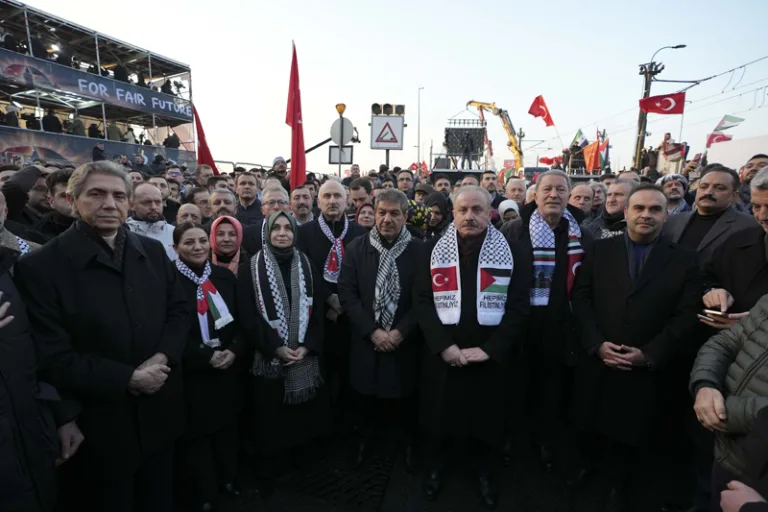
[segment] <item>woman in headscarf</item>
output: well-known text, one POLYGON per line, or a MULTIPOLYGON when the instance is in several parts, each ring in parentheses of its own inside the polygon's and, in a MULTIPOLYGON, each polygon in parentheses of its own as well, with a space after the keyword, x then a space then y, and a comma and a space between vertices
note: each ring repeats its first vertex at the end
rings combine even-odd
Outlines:
POLYGON ((193 322, 183 358, 187 427, 178 445, 184 482, 192 510, 213 511, 220 491, 237 496, 240 492, 236 482, 238 442, 237 418, 242 405, 238 383, 238 369, 243 366, 233 364, 248 351, 244 341, 237 337, 236 308, 236 278, 229 270, 208 262, 209 248, 208 236, 200 226, 183 222, 173 232, 174 248, 178 255, 175 265, 197 322, 193 322))
POLYGON ((501 202, 498 207, 498 210, 501 221, 502 224, 509 221, 519 218, 519 207, 514 200, 507 199, 501 202))
POLYGON ((238 275, 238 269, 241 264, 247 264, 251 256, 241 247, 243 236, 243 229, 241 223, 233 217, 229 216, 222 216, 212 222, 210 233, 211 260, 214 265, 227 268, 236 276, 238 275))
POLYGON ((406 223, 406 227, 412 236, 420 240, 425 240, 425 232, 427 228, 428 210, 423 204, 413 200, 408 201, 409 208, 406 223))
POLYGON ((446 228, 453 220, 449 205, 448 200, 442 192, 434 192, 428 196, 424 206, 429 210, 429 220, 426 232, 426 240, 441 236, 446 228))
POLYGON ((372 229, 375 224, 375 213, 373 205, 369 203, 364 203, 358 208, 356 216, 356 220, 357 224, 361 225, 369 231, 372 229))
POLYGON ((265 245, 240 272, 238 286, 238 301, 242 328, 256 350, 249 372, 253 375, 253 415, 250 427, 254 433, 256 447, 262 454, 274 456, 272 461, 264 461, 267 472, 274 468, 272 462, 279 462, 282 458, 275 455, 305 445, 311 440, 327 433, 330 417, 329 397, 321 375, 318 354, 322 353, 324 314, 322 280, 308 258, 295 247, 297 227, 294 217, 280 210, 267 219, 265 245))

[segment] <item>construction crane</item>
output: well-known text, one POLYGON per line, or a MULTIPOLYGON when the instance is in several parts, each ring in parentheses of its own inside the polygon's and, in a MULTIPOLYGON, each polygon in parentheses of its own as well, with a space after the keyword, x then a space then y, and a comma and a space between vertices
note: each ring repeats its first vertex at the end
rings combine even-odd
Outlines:
POLYGON ((480 112, 482 117, 483 110, 489 112, 499 117, 508 136, 508 140, 507 145, 515 157, 517 167, 523 167, 523 155, 521 147, 521 143, 522 139, 525 135, 522 129, 517 134, 506 110, 498 108, 494 103, 489 103, 473 101, 469 101, 466 107, 476 107, 480 112))

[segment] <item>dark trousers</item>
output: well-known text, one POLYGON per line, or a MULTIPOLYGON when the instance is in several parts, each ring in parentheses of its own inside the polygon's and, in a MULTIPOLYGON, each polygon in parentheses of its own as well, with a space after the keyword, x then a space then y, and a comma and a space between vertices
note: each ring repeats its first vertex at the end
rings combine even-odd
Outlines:
POLYGON ((574 368, 566 365, 557 358, 543 354, 534 354, 532 360, 532 397, 536 427, 536 433, 539 443, 550 446, 554 445, 565 430, 566 417, 570 409, 571 395, 574 379, 574 368))
MULTIPOLYGON (((706 512, 709 508, 713 497, 711 493, 712 487, 712 477, 714 442, 714 434, 702 426, 695 417, 695 414, 691 413, 687 419, 687 428, 693 451, 692 456, 695 475, 695 486, 693 499, 695 512, 706 512)), ((717 500, 719 504, 719 494, 717 500)))
POLYGON ((173 445, 171 441, 165 448, 145 458, 136 472, 127 477, 115 480, 106 480, 98 474, 84 470, 75 463, 76 457, 67 464, 74 464, 68 468, 66 464, 61 467, 61 494, 56 510, 62 512, 74 511, 83 512, 165 512, 173 510, 173 445))
POLYGON ((335 323, 325 318, 325 331, 323 353, 323 363, 326 383, 330 393, 333 419, 336 424, 345 424, 349 422, 349 416, 352 412, 354 399, 350 384, 349 371, 349 342, 350 334, 348 317, 345 313, 340 316, 335 323))
POLYGON ((710 512, 722 512, 722 508, 720 506, 720 493, 727 488, 728 483, 733 480, 740 480, 739 476, 724 467, 719 462, 714 462, 712 467, 711 480, 711 497, 710 512))
POLYGON ((237 472, 238 432, 237 422, 212 434, 190 438, 182 438, 178 443, 180 470, 187 499, 195 508, 205 503, 216 504, 219 486, 234 482, 237 472))
POLYGON ((466 456, 470 468, 479 476, 489 477, 493 476, 497 463, 498 446, 491 446, 475 438, 446 438, 430 436, 427 441, 425 449, 427 471, 435 471, 444 472, 452 458, 453 454, 458 454, 466 456))
POLYGON ((414 396, 395 399, 386 399, 363 395, 356 393, 356 422, 360 436, 366 440, 376 437, 388 437, 395 436, 409 443, 412 442, 418 428, 418 417, 417 402, 414 396))

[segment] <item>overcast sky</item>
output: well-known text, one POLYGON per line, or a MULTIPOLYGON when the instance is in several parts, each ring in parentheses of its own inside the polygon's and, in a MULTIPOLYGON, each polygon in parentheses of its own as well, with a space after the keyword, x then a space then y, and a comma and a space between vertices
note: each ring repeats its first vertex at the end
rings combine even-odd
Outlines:
MULTIPOLYGON (((299 61, 306 147, 327 139, 338 101, 348 104, 346 116, 358 127, 363 143, 355 145, 355 161, 368 170, 384 162, 384 151, 370 150, 370 106, 373 102, 406 104, 405 149, 391 155, 391 165, 408 166, 417 159, 417 90, 423 85, 421 121, 422 160, 428 160, 431 143, 440 152, 446 120, 464 111, 467 100, 494 102, 509 111, 516 128, 522 127, 529 141, 547 141, 525 152, 525 164, 533 165, 537 156, 553 156, 562 150, 554 129, 526 114, 535 95, 543 94, 566 146, 580 127, 591 141, 597 128, 606 129, 613 145, 611 155, 614 168, 631 165, 642 80, 637 65, 648 60, 659 47, 687 43, 686 49, 662 51, 657 58, 667 66, 658 79, 700 79, 768 55, 765 21, 768 17, 768 2, 753 0, 678 2, 648 0, 643 2, 567 1, 529 2, 405 0, 364 1, 162 0, 31 0, 30 5, 192 66, 193 98, 204 124, 211 151, 217 160, 270 164, 277 154, 290 158, 290 128, 284 124, 291 57, 291 40, 296 42, 299 61)), ((768 59, 754 65, 694 87, 689 92, 683 134, 695 153, 703 150, 706 137, 725 113, 747 118, 742 125, 729 131, 737 139, 768 133, 768 59)), ((678 140, 681 116, 650 115, 648 129, 652 133, 646 144, 657 145, 667 130, 678 140)), ((500 121, 492 117, 488 123, 497 165, 510 156, 500 121)), ((306 156, 308 170, 330 172, 326 146, 306 156)), ((678 91, 681 84, 654 83, 652 95, 678 91)), ((535 143, 523 142, 524 151, 535 143)))

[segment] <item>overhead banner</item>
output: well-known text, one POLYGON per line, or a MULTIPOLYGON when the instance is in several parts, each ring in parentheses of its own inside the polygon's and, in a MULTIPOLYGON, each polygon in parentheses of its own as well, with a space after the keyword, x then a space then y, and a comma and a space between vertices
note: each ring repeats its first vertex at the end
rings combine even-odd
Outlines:
POLYGON ((189 101, 150 89, 119 81, 64 66, 45 60, 32 57, 0 48, 0 79, 24 87, 67 92, 98 101, 132 110, 174 118, 189 122, 193 120, 192 106, 189 101))
POLYGON ((0 165, 11 164, 22 166, 40 160, 53 164, 78 166, 93 161, 93 149, 98 144, 103 144, 106 159, 111 160, 121 156, 127 157, 132 163, 137 155, 146 156, 150 164, 158 153, 168 159, 191 168, 196 166, 195 152, 161 147, 125 143, 100 139, 52 133, 16 128, 0 126, 0 165))

